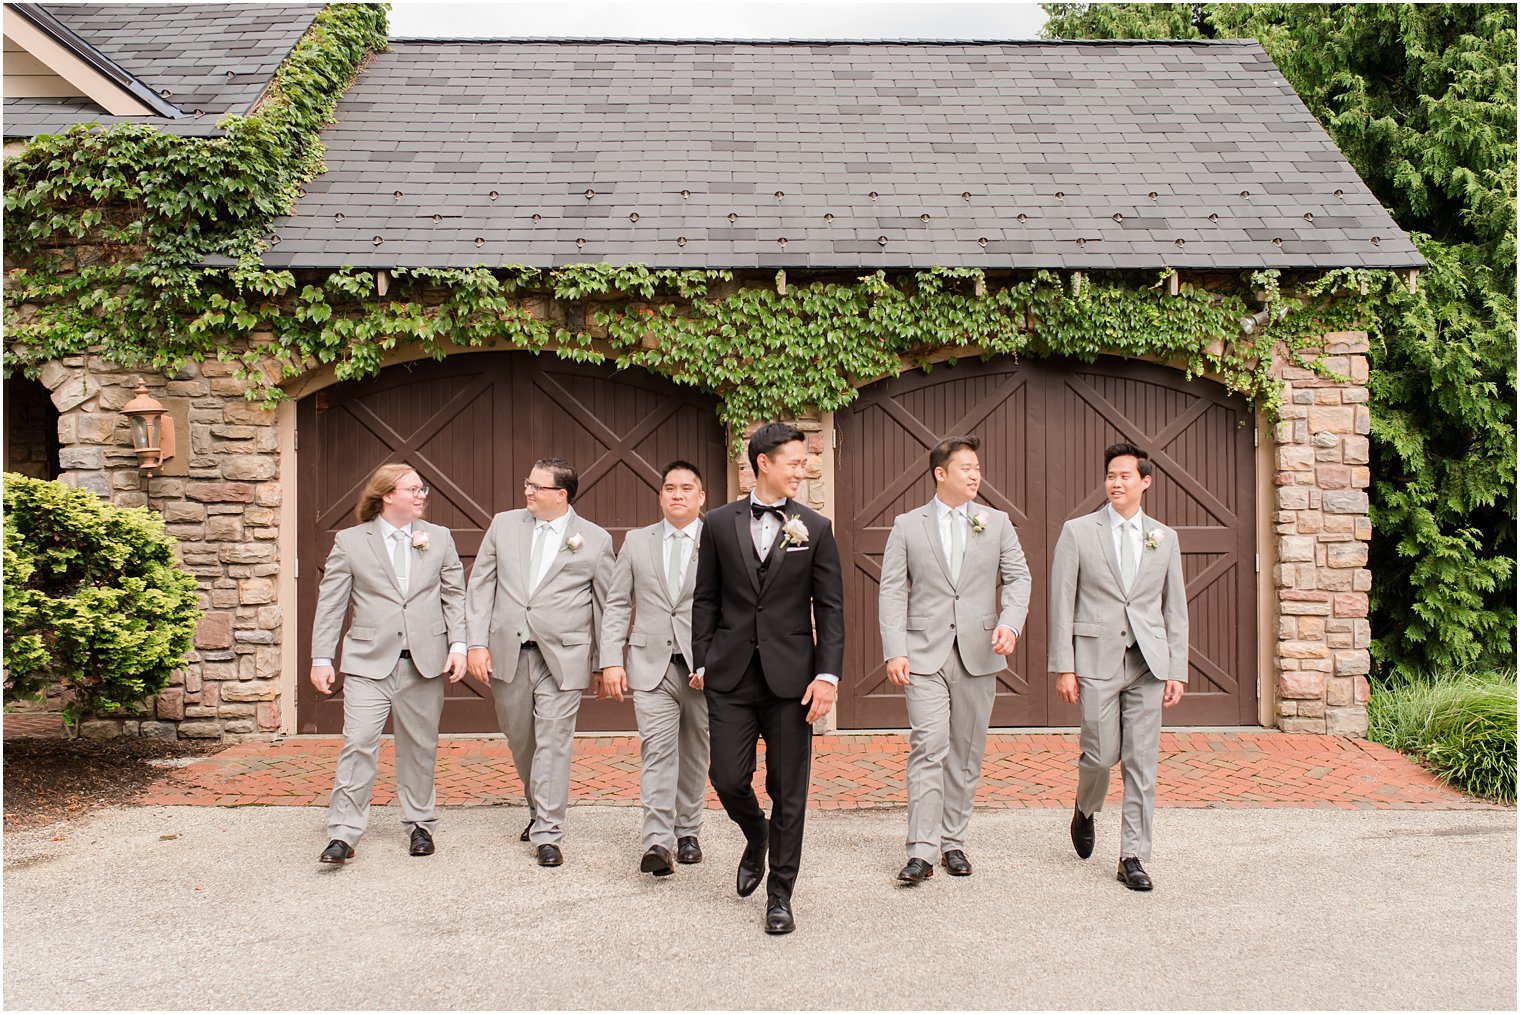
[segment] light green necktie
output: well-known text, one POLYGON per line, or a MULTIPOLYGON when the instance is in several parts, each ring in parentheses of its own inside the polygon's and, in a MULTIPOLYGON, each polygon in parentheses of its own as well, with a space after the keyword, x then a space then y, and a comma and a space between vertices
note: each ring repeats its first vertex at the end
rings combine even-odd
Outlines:
POLYGON ((672 603, 678 598, 683 582, 685 568, 681 566, 681 552, 682 540, 687 537, 685 532, 679 530, 672 533, 669 541, 669 557, 667 563, 667 585, 672 603))
POLYGON ((548 523, 540 523, 536 530, 530 558, 530 572, 528 586, 530 594, 534 591, 539 581, 539 575, 548 534, 550 530, 548 523))
POLYGON ((1135 527, 1134 522, 1127 521, 1118 526, 1121 537, 1120 548, 1120 565, 1126 593, 1130 590, 1136 571, 1136 554, 1134 550, 1131 534, 1135 527))
POLYGON ((958 582, 963 560, 965 547, 965 534, 964 530, 966 522, 964 515, 958 510, 952 510, 949 515, 950 519, 950 572, 952 582, 958 582))
POLYGON ((398 529, 394 534, 393 563, 400 588, 403 594, 406 594, 408 586, 407 549, 407 532, 398 529))

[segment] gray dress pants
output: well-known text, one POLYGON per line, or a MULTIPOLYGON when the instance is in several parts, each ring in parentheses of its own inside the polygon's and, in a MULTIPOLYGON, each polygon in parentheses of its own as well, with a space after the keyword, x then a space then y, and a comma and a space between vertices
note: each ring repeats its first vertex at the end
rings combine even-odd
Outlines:
POLYGON ((506 736, 533 820, 529 839, 534 846, 560 843, 569 800, 571 759, 576 719, 581 700, 581 690, 561 690, 539 650, 526 648, 519 653, 516 674, 511 682, 497 681, 492 684, 494 705, 500 727, 506 736))
POLYGON ((632 690, 641 748, 640 792, 643 809, 642 849, 659 844, 674 853, 677 837, 698 836, 702 825, 709 752, 707 703, 704 692, 690 688, 685 662, 671 661, 659 687, 648 691, 632 690))
POLYGON ((436 825, 434 779, 439 723, 444 703, 444 678, 424 678, 408 659, 402 658, 389 676, 378 680, 348 674, 344 679, 344 738, 328 810, 328 836, 354 845, 367 827, 372 790, 377 773, 381 734, 388 716, 394 718, 397 794, 406 833, 419 825, 431 833, 436 825))
POLYGON ((910 723, 910 752, 907 765, 908 814, 907 856, 933 863, 945 850, 964 849, 967 829, 971 818, 997 683, 996 675, 974 676, 966 671, 957 649, 952 648, 941 671, 930 674, 912 673, 904 690, 910 723))
POLYGON ((1164 682, 1152 675, 1138 647, 1126 650, 1122 671, 1111 679, 1079 677, 1079 704, 1082 716, 1077 805, 1088 816, 1101 810, 1110 784, 1110 769, 1116 762, 1122 764, 1123 796, 1120 856, 1148 861, 1150 857, 1164 682))

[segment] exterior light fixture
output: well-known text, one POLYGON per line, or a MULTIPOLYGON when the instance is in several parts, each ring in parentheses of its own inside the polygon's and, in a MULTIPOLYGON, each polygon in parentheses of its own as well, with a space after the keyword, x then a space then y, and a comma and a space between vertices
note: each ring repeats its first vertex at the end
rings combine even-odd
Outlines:
POLYGON ((145 385, 139 380, 133 399, 123 406, 122 411, 130 421, 134 449, 139 459, 139 469, 146 474, 161 468, 164 461, 175 456, 175 439, 173 422, 162 403, 150 396, 145 385))

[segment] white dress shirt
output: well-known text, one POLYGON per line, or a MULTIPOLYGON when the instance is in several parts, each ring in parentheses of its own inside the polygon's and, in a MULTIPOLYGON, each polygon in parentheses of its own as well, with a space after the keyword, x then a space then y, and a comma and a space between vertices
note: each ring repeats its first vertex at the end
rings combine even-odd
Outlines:
POLYGON ((943 553, 947 562, 951 560, 952 550, 951 534, 952 524, 959 523, 962 527, 963 547, 968 548, 970 536, 968 516, 964 505, 952 509, 936 496, 933 501, 935 507, 943 553))
POLYGON ((662 522, 662 560, 668 567, 672 541, 675 543, 675 551, 680 554, 679 561, 679 573, 684 575, 699 544, 702 523, 700 519, 694 519, 683 528, 678 528, 665 518, 662 522), (677 533, 683 533, 686 537, 677 539, 677 533))
POLYGON ((1126 536, 1120 526, 1127 523, 1133 525, 1133 530, 1128 533, 1137 571, 1143 550, 1144 528, 1144 514, 1139 510, 1127 521, 1118 513, 1110 502, 1107 506, 1108 522, 1112 528, 1114 549, 1117 560, 1123 561, 1122 541, 1126 536))
POLYGON ((531 548, 533 541, 539 537, 539 529, 547 527, 549 533, 543 547, 538 573, 530 576, 528 586, 531 594, 551 568, 558 553, 564 550, 565 542, 565 534, 569 520, 573 513, 573 508, 552 521, 537 520, 529 543, 531 564, 531 548))

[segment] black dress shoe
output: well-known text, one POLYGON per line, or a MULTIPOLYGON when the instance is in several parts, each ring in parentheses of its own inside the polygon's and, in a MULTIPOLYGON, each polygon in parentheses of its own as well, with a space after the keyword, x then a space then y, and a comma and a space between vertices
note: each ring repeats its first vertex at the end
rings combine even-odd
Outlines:
POLYGON ((933 866, 925 860, 918 858, 911 858, 897 876, 897 880, 909 884, 916 885, 921 883, 933 876, 934 872, 933 866))
POLYGON ((960 877, 972 875, 972 867, 964 852, 959 849, 953 849, 945 852, 942 857, 942 862, 950 875, 960 877))
POLYGON ((432 835, 424 828, 419 826, 414 828, 410 838, 410 856, 425 856, 434 854, 435 847, 432 835))
POLYGON ((525 843, 530 841, 530 833, 533 822, 531 818, 527 825, 521 833, 519 837, 520 842, 524 842, 525 843))
POLYGON ((764 872, 764 863, 767 845, 763 840, 759 845, 748 845, 742 855, 738 867, 736 879, 736 891, 740 897, 748 897, 756 890, 760 883, 764 872))
POLYGON ((1137 858, 1121 858, 1117 873, 1117 879, 1130 889, 1137 891, 1149 891, 1154 888, 1151 880, 1137 858))
POLYGON ((677 848, 676 861, 682 864, 695 864, 703 862, 703 855, 697 837, 693 836, 681 836, 677 842, 677 848))
POLYGON ((1074 806, 1074 811, 1070 826, 1071 841, 1078 856, 1083 859, 1088 859, 1094 851, 1095 839, 1095 824, 1093 815, 1084 815, 1078 806, 1074 806))
POLYGON ((652 845, 643 855, 640 866, 641 872, 652 874, 657 877, 671 876, 674 872, 670 851, 659 845, 652 845))
POLYGON ((355 853, 354 848, 341 840, 335 839, 330 841, 328 845, 320 855, 319 861, 323 863, 342 864, 348 859, 353 857, 355 853))
POLYGON ((788 899, 773 895, 768 900, 765 921, 765 933, 775 935, 790 933, 795 929, 795 923, 788 899))
POLYGON ((546 843, 538 846, 536 850, 536 860, 538 865, 546 867, 557 867, 563 863, 563 857, 561 851, 557 845, 550 843, 546 843))

